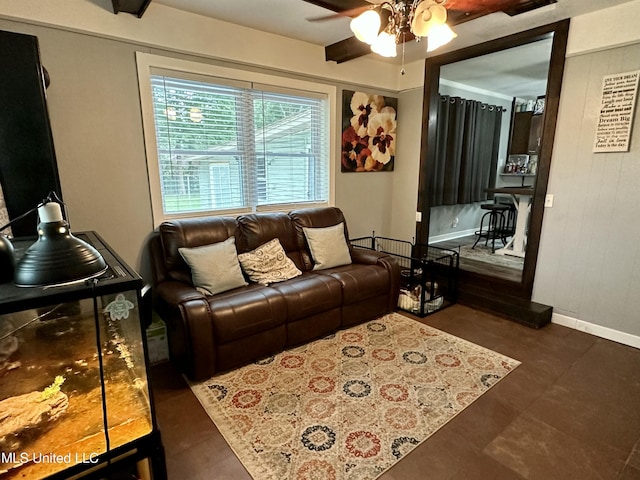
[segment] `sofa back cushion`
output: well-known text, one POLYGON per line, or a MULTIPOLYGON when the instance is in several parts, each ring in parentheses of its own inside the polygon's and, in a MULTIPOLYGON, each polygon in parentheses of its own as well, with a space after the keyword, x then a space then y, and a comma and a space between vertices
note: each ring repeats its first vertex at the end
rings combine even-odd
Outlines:
POLYGON ((312 270, 314 267, 314 262, 310 252, 306 237, 304 232, 304 228, 322 228, 337 225, 343 222, 344 228, 344 234, 350 252, 351 248, 348 242, 349 237, 345 219, 341 210, 335 207, 325 207, 323 208, 314 208, 293 210, 288 214, 292 221, 295 230, 298 249, 301 253, 304 267, 303 270, 312 270))
POLYGON ((296 232, 290 218, 286 213, 276 212, 269 213, 261 213, 242 215, 237 218, 238 225, 243 241, 243 248, 238 247, 238 252, 243 253, 254 250, 275 238, 279 239, 280 243, 288 257, 293 261, 297 268, 304 271, 302 257, 297 239, 296 232))
POLYGON ((192 283, 190 269, 179 252, 178 248, 193 248, 222 242, 234 235, 238 252, 243 247, 237 222, 233 217, 212 216, 199 218, 182 219, 164 222, 160 225, 159 230, 162 243, 165 267, 169 278, 188 283, 192 283))
POLYGON ((311 271, 315 265, 310 253, 303 229, 305 227, 313 228, 328 227, 344 222, 345 239, 349 238, 345 219, 339 208, 331 207, 293 210, 288 214, 279 212, 248 214, 237 217, 211 216, 197 218, 179 219, 163 222, 159 228, 162 256, 160 263, 164 264, 165 269, 162 276, 192 284, 191 271, 179 252, 178 248, 192 248, 222 242, 233 236, 235 237, 237 252, 242 253, 251 251, 277 237, 287 255, 301 271, 311 271))

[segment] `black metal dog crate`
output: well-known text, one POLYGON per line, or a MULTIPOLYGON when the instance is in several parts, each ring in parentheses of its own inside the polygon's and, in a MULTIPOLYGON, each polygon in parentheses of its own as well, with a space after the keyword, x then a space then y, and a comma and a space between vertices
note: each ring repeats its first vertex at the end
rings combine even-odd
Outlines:
POLYGON ((437 247, 384 237, 373 235, 349 240, 353 248, 364 248, 389 254, 395 257, 401 269, 401 284, 398 308, 423 317, 455 303, 457 299, 457 284, 459 261, 459 253, 453 250, 445 249, 437 247))

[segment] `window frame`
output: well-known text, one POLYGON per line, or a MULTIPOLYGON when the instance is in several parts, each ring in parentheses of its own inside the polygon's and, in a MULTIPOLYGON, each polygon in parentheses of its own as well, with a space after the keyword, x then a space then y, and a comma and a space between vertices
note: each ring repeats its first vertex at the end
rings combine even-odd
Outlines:
POLYGON ((141 52, 136 52, 136 60, 145 146, 151 205, 154 228, 158 227, 163 221, 179 218, 201 217, 215 215, 227 215, 236 216, 241 214, 262 211, 288 211, 295 208, 306 207, 333 206, 335 201, 335 179, 337 151, 336 134, 332 124, 337 117, 337 88, 330 85, 268 74, 254 72, 141 52), (240 82, 252 84, 254 88, 295 94, 300 93, 327 97, 327 111, 326 122, 328 163, 327 168, 328 197, 326 202, 313 202, 284 204, 236 209, 168 214, 164 212, 162 199, 160 171, 156 135, 151 81, 152 69, 173 72, 182 77, 197 76, 210 78, 213 83, 227 84, 240 82))

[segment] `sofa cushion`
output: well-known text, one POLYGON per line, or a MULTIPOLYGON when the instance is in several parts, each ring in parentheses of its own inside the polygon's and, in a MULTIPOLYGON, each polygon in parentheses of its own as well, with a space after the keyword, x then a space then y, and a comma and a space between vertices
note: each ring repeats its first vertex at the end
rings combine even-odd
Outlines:
POLYGON ((261 213, 241 215, 237 219, 239 229, 243 239, 244 250, 239 248, 238 250, 241 254, 257 248, 267 242, 277 237, 288 257, 292 259, 297 268, 304 270, 300 249, 298 243, 296 230, 287 214, 279 212, 272 212, 268 213, 261 213))
POLYGON ((265 285, 272 283, 285 281, 303 274, 295 265, 291 259, 287 257, 278 239, 274 238, 268 242, 249 252, 238 255, 238 259, 243 270, 252 281, 265 285))
POLYGON ((215 244, 191 248, 180 247, 179 252, 191 269, 192 284, 204 294, 211 295, 247 285, 239 264, 234 237, 230 237, 226 240, 215 244))
POLYGON ((313 270, 321 270, 334 267, 351 264, 352 262, 348 246, 344 234, 344 223, 342 222, 334 226, 319 228, 302 227, 314 262, 313 270))
POLYGON ((203 217, 173 220, 164 222, 158 227, 161 240, 163 260, 166 276, 173 280, 191 283, 191 273, 188 266, 177 249, 184 247, 190 248, 222 242, 232 236, 236 238, 236 247, 239 251, 243 250, 240 234, 235 218, 230 217, 203 217))
POLYGON ((287 313, 287 306, 286 301, 282 294, 272 288, 253 283, 245 287, 225 292, 208 298, 211 319, 216 344, 223 344, 259 334, 285 324, 287 313))
POLYGON ((320 273, 333 277, 341 283, 342 287, 343 304, 350 304, 366 300, 375 297, 388 297, 391 286, 388 270, 381 266, 376 265, 350 264, 352 265, 338 267, 333 269, 323 270, 320 273))
POLYGON ((270 287, 282 294, 286 301, 289 322, 293 321, 335 308, 340 306, 342 302, 342 288, 340 282, 328 275, 321 275, 310 272, 306 272, 300 277, 280 283, 274 284, 270 287))

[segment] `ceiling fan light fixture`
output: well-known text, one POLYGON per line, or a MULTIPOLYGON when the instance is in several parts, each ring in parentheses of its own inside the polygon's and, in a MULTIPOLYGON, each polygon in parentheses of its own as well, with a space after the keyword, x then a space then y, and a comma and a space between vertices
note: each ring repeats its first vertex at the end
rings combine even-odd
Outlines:
POLYGON ((384 57, 397 57, 396 40, 395 36, 383 30, 378 36, 375 41, 371 46, 371 50, 375 53, 384 57))
POLYGON ((414 35, 418 37, 425 37, 429 35, 432 28, 439 26, 445 23, 447 19, 447 9, 441 4, 436 3, 430 0, 425 0, 416 7, 411 24, 411 30, 414 35))
POLYGON ((350 27, 358 40, 370 45, 372 52, 384 57, 397 57, 397 44, 403 43, 403 66, 404 64, 404 45, 409 33, 419 41, 423 37, 428 39, 427 51, 430 52, 446 44, 457 36, 446 23, 448 12, 444 5, 447 0, 384 0, 376 6, 365 11, 351 20, 350 27), (389 10, 388 20, 385 15, 385 22, 389 20, 381 33, 382 17, 381 13, 383 9, 389 10))
POLYGON ((446 23, 441 25, 433 27, 430 32, 427 38, 427 52, 430 52, 448 43, 452 40, 458 36, 446 23))
POLYGON ((371 45, 377 40, 381 25, 381 19, 379 13, 372 9, 364 12, 350 21, 350 28, 358 40, 371 45))

